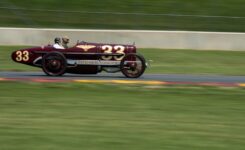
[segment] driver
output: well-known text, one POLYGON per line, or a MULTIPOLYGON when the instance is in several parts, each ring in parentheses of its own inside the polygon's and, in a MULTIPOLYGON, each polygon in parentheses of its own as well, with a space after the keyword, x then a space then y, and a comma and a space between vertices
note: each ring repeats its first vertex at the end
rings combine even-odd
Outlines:
POLYGON ((56 43, 52 46, 56 49, 64 49, 64 48, 61 44, 61 39, 58 37, 57 36, 54 40, 54 43, 56 43))
POLYGON ((68 36, 64 36, 63 38, 62 36, 62 45, 66 50, 68 48, 69 38, 68 36))

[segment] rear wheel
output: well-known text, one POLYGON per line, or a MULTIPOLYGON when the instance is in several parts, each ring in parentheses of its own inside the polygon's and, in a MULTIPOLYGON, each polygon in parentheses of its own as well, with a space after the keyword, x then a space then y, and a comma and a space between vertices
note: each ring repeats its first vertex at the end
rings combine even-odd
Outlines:
POLYGON ((45 73, 50 76, 60 76, 64 74, 66 70, 67 66, 66 58, 65 57, 62 53, 58 52, 51 52, 43 56, 42 63, 42 68, 45 73))
POLYGON ((120 67, 121 71, 126 77, 131 78, 137 78, 141 76, 144 72, 146 67, 146 63, 144 57, 140 55, 136 54, 127 54, 127 56, 126 54, 122 60, 121 59, 120 67))

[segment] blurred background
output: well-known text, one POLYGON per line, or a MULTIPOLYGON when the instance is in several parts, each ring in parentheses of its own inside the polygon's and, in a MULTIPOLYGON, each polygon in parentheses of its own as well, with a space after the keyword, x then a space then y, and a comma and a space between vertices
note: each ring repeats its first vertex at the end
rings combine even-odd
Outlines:
MULTIPOLYGON (((78 150, 82 149, 97 150, 184 150, 245 150, 245 100, 244 83, 228 83, 233 86, 220 86, 215 79, 226 76, 230 79, 244 79, 245 71, 245 33, 245 0, 240 0, 0 0, 0 28, 0 57, 0 150, 78 150), (200 82, 198 76, 213 80, 212 84, 206 83, 191 85, 168 85, 120 84, 64 82, 60 83, 48 83, 35 73, 40 72, 41 68, 34 68, 13 62, 10 58, 10 54, 14 51, 35 45, 53 43, 54 37, 67 35, 74 41, 88 39, 92 42, 121 42, 126 42, 130 44, 138 40, 145 44, 151 44, 158 40, 158 44, 178 46, 176 49, 152 46, 137 49, 146 59, 151 60, 151 65, 145 73, 149 75, 154 74, 159 76, 163 74, 184 76, 190 79, 195 75, 193 82, 200 82), (9 73, 22 77, 19 72, 38 79, 37 82, 23 81, 19 82, 9 81, 4 81, 9 73), (159 36, 151 38, 148 31, 135 36, 137 31, 132 31, 131 39, 127 36, 131 33, 119 31, 115 32, 113 29, 155 30, 152 36, 159 32, 159 36), (74 30, 60 31, 64 29, 112 29, 112 33, 105 32, 99 35, 91 31, 87 34, 74 30), (203 50, 207 46, 215 47, 216 43, 223 48, 203 50), (216 31, 211 33, 203 32, 188 34, 192 31, 216 31), (173 35, 172 30, 182 33, 173 35), (53 28, 44 30, 38 28, 53 28), (185 43, 189 46, 182 47, 185 43)), ((103 78, 111 78, 107 73, 103 78)), ((94 81, 102 78, 93 77, 94 81)), ((77 78, 85 79, 78 74, 77 78)), ((143 75, 139 80, 145 80, 143 75)), ((122 77, 119 73, 118 78, 122 77)), ((66 75, 64 78, 69 79, 66 75)))
POLYGON ((162 30, 181 30, 204 31, 217 31, 240 32, 244 32, 245 29, 244 0, 162 0, 122 0, 118 1, 110 0, 105 0, 101 1, 97 0, 28 0, 1 0, 0 5, 0 26, 11 27, 34 27, 57 28, 78 28, 101 29, 139 29, 162 30))

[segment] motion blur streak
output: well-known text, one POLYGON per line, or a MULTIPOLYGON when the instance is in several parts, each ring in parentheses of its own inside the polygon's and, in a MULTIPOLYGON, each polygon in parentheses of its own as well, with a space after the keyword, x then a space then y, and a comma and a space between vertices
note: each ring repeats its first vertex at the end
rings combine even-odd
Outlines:
POLYGON ((133 13, 119 12, 105 12, 97 11, 99 12, 93 11, 69 11, 61 10, 43 9, 29 9, 25 8, 7 7, 0 7, 0 9, 15 10, 35 11, 48 12, 66 13, 72 13, 89 14, 102 14, 119 15, 132 15, 149 16, 161 16, 184 17, 189 17, 206 18, 218 18, 235 19, 245 19, 245 17, 241 16, 225 16, 207 15, 200 15, 182 14, 177 14, 159 13, 141 13, 137 12, 133 13))

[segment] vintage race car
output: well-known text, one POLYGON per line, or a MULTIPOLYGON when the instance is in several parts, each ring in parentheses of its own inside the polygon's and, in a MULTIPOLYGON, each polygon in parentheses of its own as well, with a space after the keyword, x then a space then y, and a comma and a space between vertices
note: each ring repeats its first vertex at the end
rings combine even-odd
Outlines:
POLYGON ((84 74, 96 74, 105 71, 110 73, 121 72, 128 78, 137 78, 141 76, 144 72, 146 68, 147 64, 143 56, 136 53, 136 47, 133 45, 109 44, 95 43, 82 42, 78 42, 75 46, 65 49, 56 49, 51 45, 44 46, 40 47, 28 48, 15 51, 12 54, 12 59, 16 62, 24 64, 42 68, 45 73, 50 76, 60 76, 65 73, 84 74))

